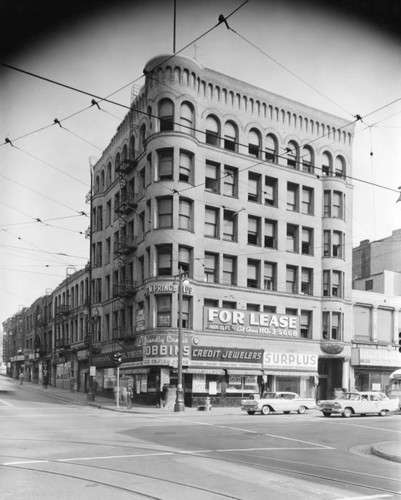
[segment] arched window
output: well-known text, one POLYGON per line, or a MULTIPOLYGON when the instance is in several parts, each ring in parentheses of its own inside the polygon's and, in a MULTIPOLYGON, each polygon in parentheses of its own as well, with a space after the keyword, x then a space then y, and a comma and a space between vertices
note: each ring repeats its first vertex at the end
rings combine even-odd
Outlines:
POLYGON ((226 122, 224 128, 224 148, 231 151, 236 151, 237 147, 237 131, 236 127, 233 122, 226 122))
POLYGON ((266 135, 265 148, 265 159, 270 162, 275 163, 277 163, 277 157, 278 149, 277 140, 275 136, 271 134, 266 135))
POLYGON ((124 144, 122 152, 122 161, 126 160, 128 157, 128 149, 126 144, 124 144))
POLYGON ((134 160, 135 158, 135 137, 133 136, 132 135, 130 139, 129 150, 129 156, 131 160, 134 160))
POLYGON ((299 161, 299 149, 298 144, 294 141, 289 141, 287 148, 286 146, 287 160, 287 165, 288 167, 296 169, 299 161))
POLYGON ((343 157, 341 156, 337 156, 335 160, 335 176, 338 177, 344 177, 346 176, 345 161, 343 157))
POLYGON ((302 150, 302 169, 304 172, 313 173, 313 150, 308 146, 304 146, 302 150))
POLYGON ((105 186, 105 172, 103 169, 101 172, 101 180, 100 187, 102 191, 104 190, 105 186))
POLYGON ((112 182, 112 166, 110 162, 109 162, 107 166, 106 177, 106 187, 110 186, 112 182))
POLYGON ((99 191, 100 183, 100 179, 98 174, 95 179, 95 193, 98 193, 99 191))
POLYGON ((168 131, 172 131, 174 128, 174 106, 172 101, 168 99, 164 99, 159 102, 159 128, 161 132, 168 131))
POLYGON ((332 175, 332 157, 330 153, 325 151, 322 155, 322 168, 321 166, 322 171, 322 175, 328 176, 332 175))
POLYGON ((253 155, 251 156, 259 157, 259 154, 261 147, 260 133, 255 129, 251 129, 248 136, 248 154, 253 155))
POLYGON ((140 145, 141 151, 144 151, 146 146, 146 126, 144 123, 141 127, 140 132, 140 145))
POLYGON ((115 161, 114 170, 116 172, 118 172, 120 168, 120 153, 117 153, 115 161))
POLYGON ((219 146, 220 138, 220 128, 218 120, 213 116, 209 116, 207 117, 206 128, 206 143, 209 144, 216 146, 219 146))
POLYGON ((187 134, 194 135, 194 110, 193 105, 187 102, 182 102, 180 110, 180 117, 181 131, 187 134))

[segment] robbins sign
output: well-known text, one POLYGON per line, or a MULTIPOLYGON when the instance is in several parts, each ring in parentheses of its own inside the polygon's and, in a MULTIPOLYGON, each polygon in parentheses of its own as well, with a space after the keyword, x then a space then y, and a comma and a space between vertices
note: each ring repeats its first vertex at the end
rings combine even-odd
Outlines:
POLYGON ((253 311, 238 310, 219 308, 214 308, 204 307, 204 328, 206 331, 254 334, 283 338, 299 338, 299 318, 295 316, 257 312, 253 311))

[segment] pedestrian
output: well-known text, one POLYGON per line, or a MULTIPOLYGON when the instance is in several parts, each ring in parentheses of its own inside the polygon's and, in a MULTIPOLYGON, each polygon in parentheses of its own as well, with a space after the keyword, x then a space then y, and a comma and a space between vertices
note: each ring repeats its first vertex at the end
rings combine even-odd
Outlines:
POLYGON ((127 396, 127 408, 130 409, 132 408, 133 392, 133 388, 131 384, 128 385, 127 396))
POLYGON ((24 378, 24 374, 22 371, 19 376, 20 384, 21 385, 23 385, 24 378))
POLYGON ((43 388, 47 389, 48 387, 48 376, 46 373, 43 378, 43 388))

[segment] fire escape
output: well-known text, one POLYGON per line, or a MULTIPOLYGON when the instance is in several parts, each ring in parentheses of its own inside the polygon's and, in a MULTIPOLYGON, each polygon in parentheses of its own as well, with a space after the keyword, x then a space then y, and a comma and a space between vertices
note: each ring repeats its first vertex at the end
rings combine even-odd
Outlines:
POLYGON ((115 207, 119 228, 118 238, 115 242, 114 251, 117 262, 117 268, 114 273, 113 280, 113 311, 117 313, 117 324, 113 324, 113 340, 126 339, 133 336, 134 330, 132 323, 132 317, 129 313, 129 307, 133 307, 133 299, 136 293, 136 284, 133 280, 133 259, 129 259, 137 248, 137 239, 134 233, 134 216, 138 203, 138 196, 135 190, 133 173, 137 164, 135 157, 135 146, 132 131, 133 112, 130 114, 130 139, 129 148, 124 147, 121 156, 116 159, 116 172, 119 184, 119 194, 116 198, 115 207))

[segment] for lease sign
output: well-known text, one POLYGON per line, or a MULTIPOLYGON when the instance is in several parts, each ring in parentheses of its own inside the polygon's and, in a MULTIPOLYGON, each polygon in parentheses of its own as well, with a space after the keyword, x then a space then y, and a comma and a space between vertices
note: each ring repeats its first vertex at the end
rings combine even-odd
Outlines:
POLYGON ((204 328, 206 331, 238 333, 241 334, 251 334, 262 335, 280 338, 299 338, 299 317, 297 316, 267 313, 252 311, 218 308, 204 307, 204 328))

